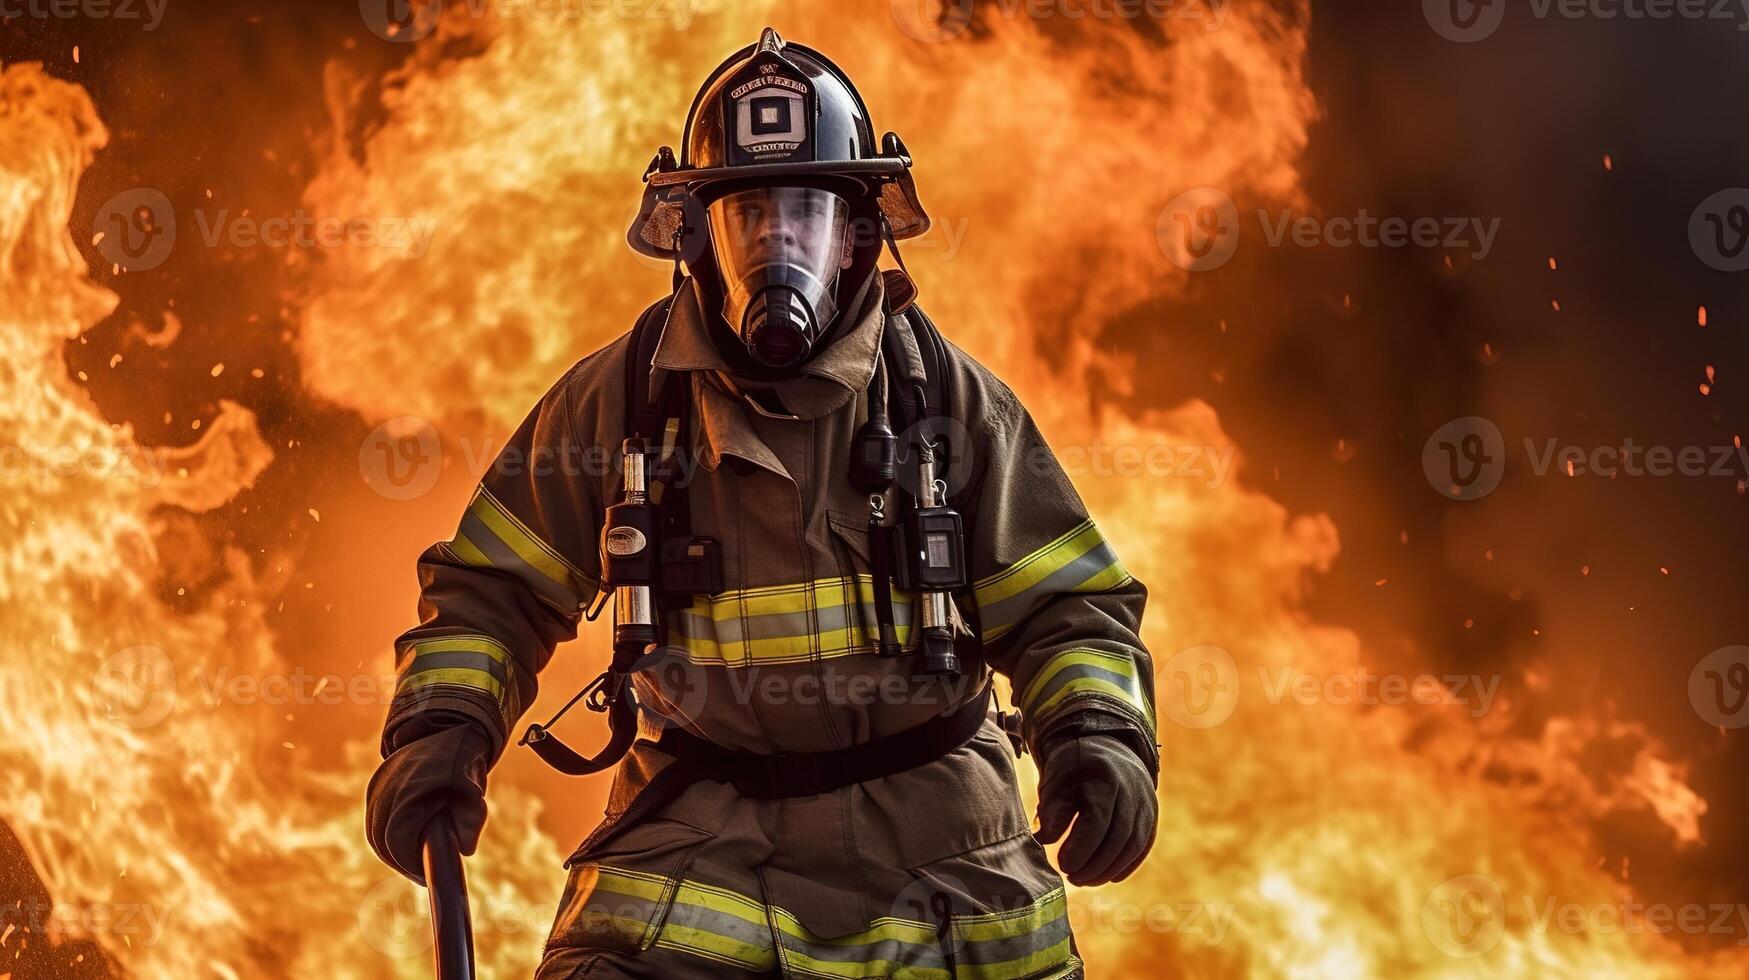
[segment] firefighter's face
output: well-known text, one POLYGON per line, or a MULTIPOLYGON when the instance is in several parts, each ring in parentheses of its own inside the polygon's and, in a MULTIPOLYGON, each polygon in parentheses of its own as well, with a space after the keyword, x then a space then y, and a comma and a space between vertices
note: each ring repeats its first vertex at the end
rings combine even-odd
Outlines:
POLYGON ((839 271, 851 264, 853 254, 849 234, 849 205, 843 197, 815 187, 761 187, 734 192, 712 201, 707 208, 711 239, 724 290, 722 317, 739 333, 754 358, 769 367, 789 368, 806 358, 836 313, 833 292, 839 271))
POLYGON ((726 280, 732 281, 768 264, 793 265, 820 279, 829 278, 833 270, 849 267, 852 257, 848 233, 848 203, 840 196, 817 188, 767 187, 734 192, 710 204, 708 211, 713 243, 726 280))

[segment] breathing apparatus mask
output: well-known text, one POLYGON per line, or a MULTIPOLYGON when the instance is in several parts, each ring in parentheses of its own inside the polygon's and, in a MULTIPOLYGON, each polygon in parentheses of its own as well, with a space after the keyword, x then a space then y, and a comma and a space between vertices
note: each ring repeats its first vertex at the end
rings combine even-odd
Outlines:
POLYGON ((714 262, 722 283, 722 315, 728 326, 736 332, 751 358, 765 368, 790 368, 809 357, 833 323, 838 312, 836 298, 840 273, 852 263, 847 241, 851 208, 845 197, 824 188, 803 186, 760 186, 731 191, 705 205, 714 262))

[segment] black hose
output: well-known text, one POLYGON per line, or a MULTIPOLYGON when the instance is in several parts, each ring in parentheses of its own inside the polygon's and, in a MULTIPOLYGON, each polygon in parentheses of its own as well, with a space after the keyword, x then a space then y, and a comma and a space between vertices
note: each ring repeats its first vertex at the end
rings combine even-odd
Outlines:
POLYGON ((435 942, 436 974, 438 980, 475 980, 473 940, 466 882, 459 845, 453 823, 447 813, 441 813, 428 824, 424 832, 423 863, 428 889, 435 942))

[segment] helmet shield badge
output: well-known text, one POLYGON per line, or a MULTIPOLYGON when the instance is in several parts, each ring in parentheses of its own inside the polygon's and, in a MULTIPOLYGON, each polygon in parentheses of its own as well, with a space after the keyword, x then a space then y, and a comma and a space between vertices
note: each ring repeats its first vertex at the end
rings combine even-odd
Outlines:
POLYGON ((736 329, 754 359, 769 367, 788 367, 805 359, 836 313, 834 298, 837 274, 847 259, 844 246, 849 212, 849 202, 835 193, 816 187, 767 186, 734 191, 707 204, 711 242, 724 287, 723 318, 736 329))

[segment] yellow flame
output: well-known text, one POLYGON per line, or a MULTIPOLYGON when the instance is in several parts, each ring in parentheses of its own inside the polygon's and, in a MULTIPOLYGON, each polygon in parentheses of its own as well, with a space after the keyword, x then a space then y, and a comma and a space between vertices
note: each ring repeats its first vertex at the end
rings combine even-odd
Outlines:
MULTIPOLYGON (((1146 367, 1102 348, 1098 332, 1113 316, 1185 282, 1154 239, 1158 210, 1180 191, 1210 184, 1246 201, 1295 201, 1312 100, 1302 74, 1309 10, 1298 2, 1225 4, 1222 24, 1168 19, 1159 41, 1112 24, 1040 24, 990 11, 977 30, 937 43, 919 39, 907 5, 807 7, 769 2, 697 10, 684 31, 657 20, 557 26, 529 16, 481 21, 452 4, 437 37, 472 36, 469 56, 447 60, 429 40, 383 88, 388 116, 354 160, 340 141, 306 195, 314 211, 425 220, 436 233, 422 257, 386 249, 329 252, 307 272, 299 344, 310 389, 375 421, 411 413, 441 424, 450 443, 502 434, 573 360, 612 339, 666 284, 666 270, 630 257, 623 244, 645 162, 657 144, 672 141, 702 72, 767 24, 835 55, 864 89, 878 125, 904 134, 938 231, 906 249, 927 305, 951 336, 1010 379, 1056 445, 1234 448, 1205 403, 1126 416, 1111 399, 1146 384, 1146 367)), ((255 582, 242 555, 227 555, 227 584, 175 611, 158 599, 149 508, 212 509, 250 483, 272 459, 243 409, 231 407, 194 450, 157 456, 105 421, 67 374, 57 348, 110 309, 114 297, 90 284, 66 227, 77 177, 105 136, 83 91, 17 66, 0 77, 0 438, 9 446, 73 446, 99 460, 170 459, 172 472, 119 464, 71 469, 38 459, 0 502, 0 612, 8 655, 0 664, 0 803, 58 901, 73 908, 144 903, 166 912, 161 936, 96 932, 114 959, 136 976, 426 977, 419 894, 376 864, 361 840, 358 807, 376 733, 356 729, 338 758, 296 748, 319 721, 259 706, 202 703, 185 678, 205 670, 270 675, 292 659, 272 649, 262 613, 284 581, 255 582)), ((1628 896, 1596 863, 1581 819, 1596 805, 1645 805, 1692 843, 1703 807, 1677 767, 1645 753, 1624 798, 1584 799, 1574 817, 1531 808, 1522 793, 1482 780, 1472 762, 1499 734, 1456 711, 1269 704, 1262 678, 1285 667, 1329 677, 1367 662, 1354 633, 1312 622, 1300 607, 1312 575, 1330 566, 1339 544, 1327 518, 1295 516, 1236 476, 1216 481, 1074 472, 1091 508, 1152 592, 1146 637, 1158 661, 1165 749, 1160 843, 1144 870, 1124 884, 1072 896, 1081 945, 1098 976, 1741 976, 1741 958, 1690 958, 1659 935, 1539 926, 1543 899, 1602 906, 1628 896), (1207 728, 1184 706, 1203 663, 1238 697, 1230 718, 1207 728)), ((528 975, 559 885, 558 848, 513 780, 493 786, 494 823, 471 866, 484 976, 528 975)), ((1552 779, 1584 781, 1564 768, 1575 750, 1556 735, 1518 760, 1552 779)), ((360 644, 329 659, 388 665, 389 652, 360 644)), ((433 513, 427 540, 449 532, 455 516, 433 513)))

